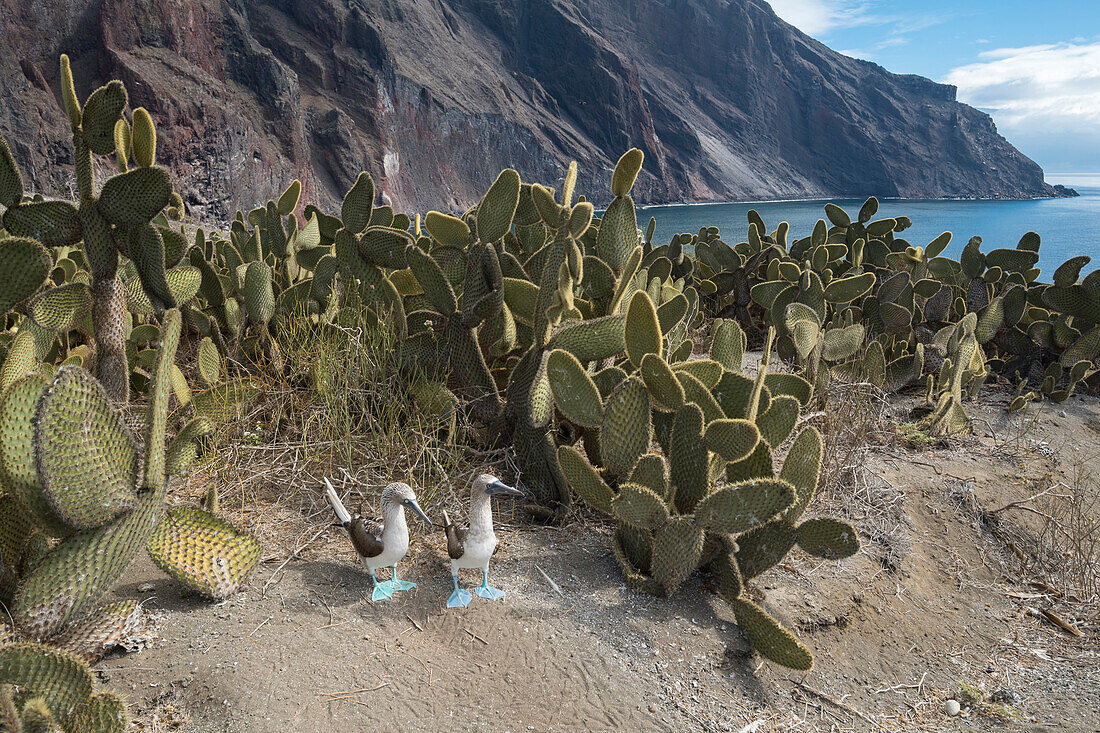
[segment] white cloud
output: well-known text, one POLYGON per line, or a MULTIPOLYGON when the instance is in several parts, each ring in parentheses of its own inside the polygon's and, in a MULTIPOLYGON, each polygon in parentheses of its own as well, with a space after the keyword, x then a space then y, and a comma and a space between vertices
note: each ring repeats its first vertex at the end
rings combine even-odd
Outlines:
POLYGON ((876 25, 882 29, 871 35, 880 39, 874 46, 879 49, 907 44, 909 39, 905 36, 945 22, 951 14, 907 13, 902 14, 881 12, 878 4, 881 0, 771 0, 770 4, 779 17, 815 38, 825 38, 831 31, 876 25))
POLYGON ((869 12, 871 3, 859 0, 771 0, 770 4, 777 15, 809 35, 817 37, 834 29, 877 23, 879 21, 869 12))
POLYGON ((1001 48, 980 53, 978 62, 955 68, 942 80, 959 88, 959 100, 990 112, 1002 130, 1027 133, 1078 133, 1100 126, 1100 42, 1087 43, 1072 42, 1013 48, 1001 48))

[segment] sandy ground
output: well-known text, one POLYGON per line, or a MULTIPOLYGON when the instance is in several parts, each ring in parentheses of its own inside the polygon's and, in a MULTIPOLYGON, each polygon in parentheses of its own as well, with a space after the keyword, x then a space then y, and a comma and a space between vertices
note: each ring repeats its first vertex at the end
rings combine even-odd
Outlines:
MULTIPOLYGON (((727 607, 696 577, 669 600, 653 598, 626 590, 608 547, 609 528, 591 520, 561 528, 510 525, 503 530, 490 581, 508 592, 504 601, 475 600, 463 611, 443 607, 451 585, 440 536, 417 535, 401 576, 419 583, 417 590, 377 604, 369 602, 370 583, 340 532, 316 520, 316 542, 284 565, 294 547, 273 547, 242 593, 220 605, 185 596, 144 558, 117 591, 119 597, 142 599, 161 620, 158 636, 139 652, 113 656, 99 666, 101 678, 131 700, 142 730, 237 731, 358 730, 550 731, 995 730, 1006 725, 975 708, 954 719, 944 714, 944 701, 958 693, 960 682, 980 686, 1013 707, 1012 729, 1035 731, 1099 731, 1100 723, 1100 611, 1038 589, 1000 533, 978 519, 975 507, 997 508, 1036 493, 1035 487, 1070 480, 1079 466, 1100 468, 1100 404, 1092 397, 1030 407, 1023 420, 1003 413, 1004 396, 997 393, 968 408, 978 425, 975 436, 919 449, 893 441, 874 450, 865 467, 872 479, 858 497, 825 497, 811 512, 850 514, 864 536, 861 554, 846 562, 824 562, 796 552, 758 582, 767 608, 798 634, 817 656, 814 671, 797 674, 760 660, 742 638, 727 607), (1085 634, 1078 639, 1028 610, 1051 609, 1085 634)), ((1012 507, 996 514, 1005 527, 1028 526, 1033 514, 1012 507)))

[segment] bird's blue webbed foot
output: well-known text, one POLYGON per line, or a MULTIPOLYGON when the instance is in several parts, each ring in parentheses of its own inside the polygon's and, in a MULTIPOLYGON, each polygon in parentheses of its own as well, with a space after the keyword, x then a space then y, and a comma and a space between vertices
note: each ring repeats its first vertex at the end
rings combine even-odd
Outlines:
POLYGON ((392 580, 390 581, 390 585, 393 591, 407 591, 417 587, 415 582, 400 580, 397 576, 396 566, 393 566, 393 571, 392 580))
POLYGON ((487 572, 483 571, 483 583, 474 590, 479 597, 492 600, 499 600, 505 597, 505 591, 489 586, 487 580, 487 572))
POLYGON ((454 589, 447 602, 447 608, 462 608, 467 606, 471 601, 473 596, 469 591, 459 588, 457 576, 452 576, 454 583, 454 589))
POLYGON ((391 581, 378 581, 375 575, 374 570, 371 573, 374 586, 371 597, 372 602, 375 602, 391 598, 395 589, 391 581))

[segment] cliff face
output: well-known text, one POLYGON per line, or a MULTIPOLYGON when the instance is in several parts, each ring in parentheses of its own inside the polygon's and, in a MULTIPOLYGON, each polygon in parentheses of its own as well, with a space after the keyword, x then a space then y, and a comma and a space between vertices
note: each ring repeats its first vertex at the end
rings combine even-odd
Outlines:
POLYGON ((781 20, 760 0, 285 0, 6 0, 0 11, 0 29, 9 50, 0 59, 0 126, 28 178, 46 193, 69 187, 66 119, 57 104, 57 56, 70 53, 83 95, 108 78, 124 80, 134 105, 150 108, 160 128, 160 153, 196 213, 214 218, 268 199, 295 176, 303 181, 305 198, 331 207, 362 170, 370 170, 397 209, 460 208, 477 199, 502 167, 514 166, 524 178, 554 182, 570 159, 580 161, 584 190, 605 191, 613 162, 630 145, 646 151, 646 167, 635 193, 641 202, 825 196, 1020 197, 1055 195, 1038 166, 1001 138, 988 115, 955 101, 955 89, 919 77, 894 75, 875 65, 838 55, 781 20))

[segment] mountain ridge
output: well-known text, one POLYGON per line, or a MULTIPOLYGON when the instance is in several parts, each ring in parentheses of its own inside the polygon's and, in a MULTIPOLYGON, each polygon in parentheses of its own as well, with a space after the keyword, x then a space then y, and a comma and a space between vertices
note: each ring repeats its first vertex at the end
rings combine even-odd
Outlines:
POLYGON ((990 116, 956 101, 956 88, 917 76, 892 74, 877 65, 838 54, 778 18, 766 3, 755 0, 532 0, 521 5, 497 0, 55 0, 13 0, 0 13, 0 27, 15 53, 0 57, 0 94, 14 103, 0 113, 0 127, 35 187, 49 193, 68 186, 66 122, 57 100, 57 54, 70 52, 85 93, 108 78, 121 78, 131 92, 131 106, 146 106, 158 121, 161 155, 196 214, 217 218, 266 200, 293 178, 302 179, 305 199, 332 206, 363 169, 372 172, 385 198, 398 208, 459 210, 476 201, 501 168, 516 167, 525 179, 554 182, 571 159, 580 161, 582 191, 603 192, 618 154, 634 145, 646 152, 646 166, 635 190, 639 203, 859 196, 922 198, 1028 198, 1063 194, 1043 181, 1042 170, 999 135, 990 116))

